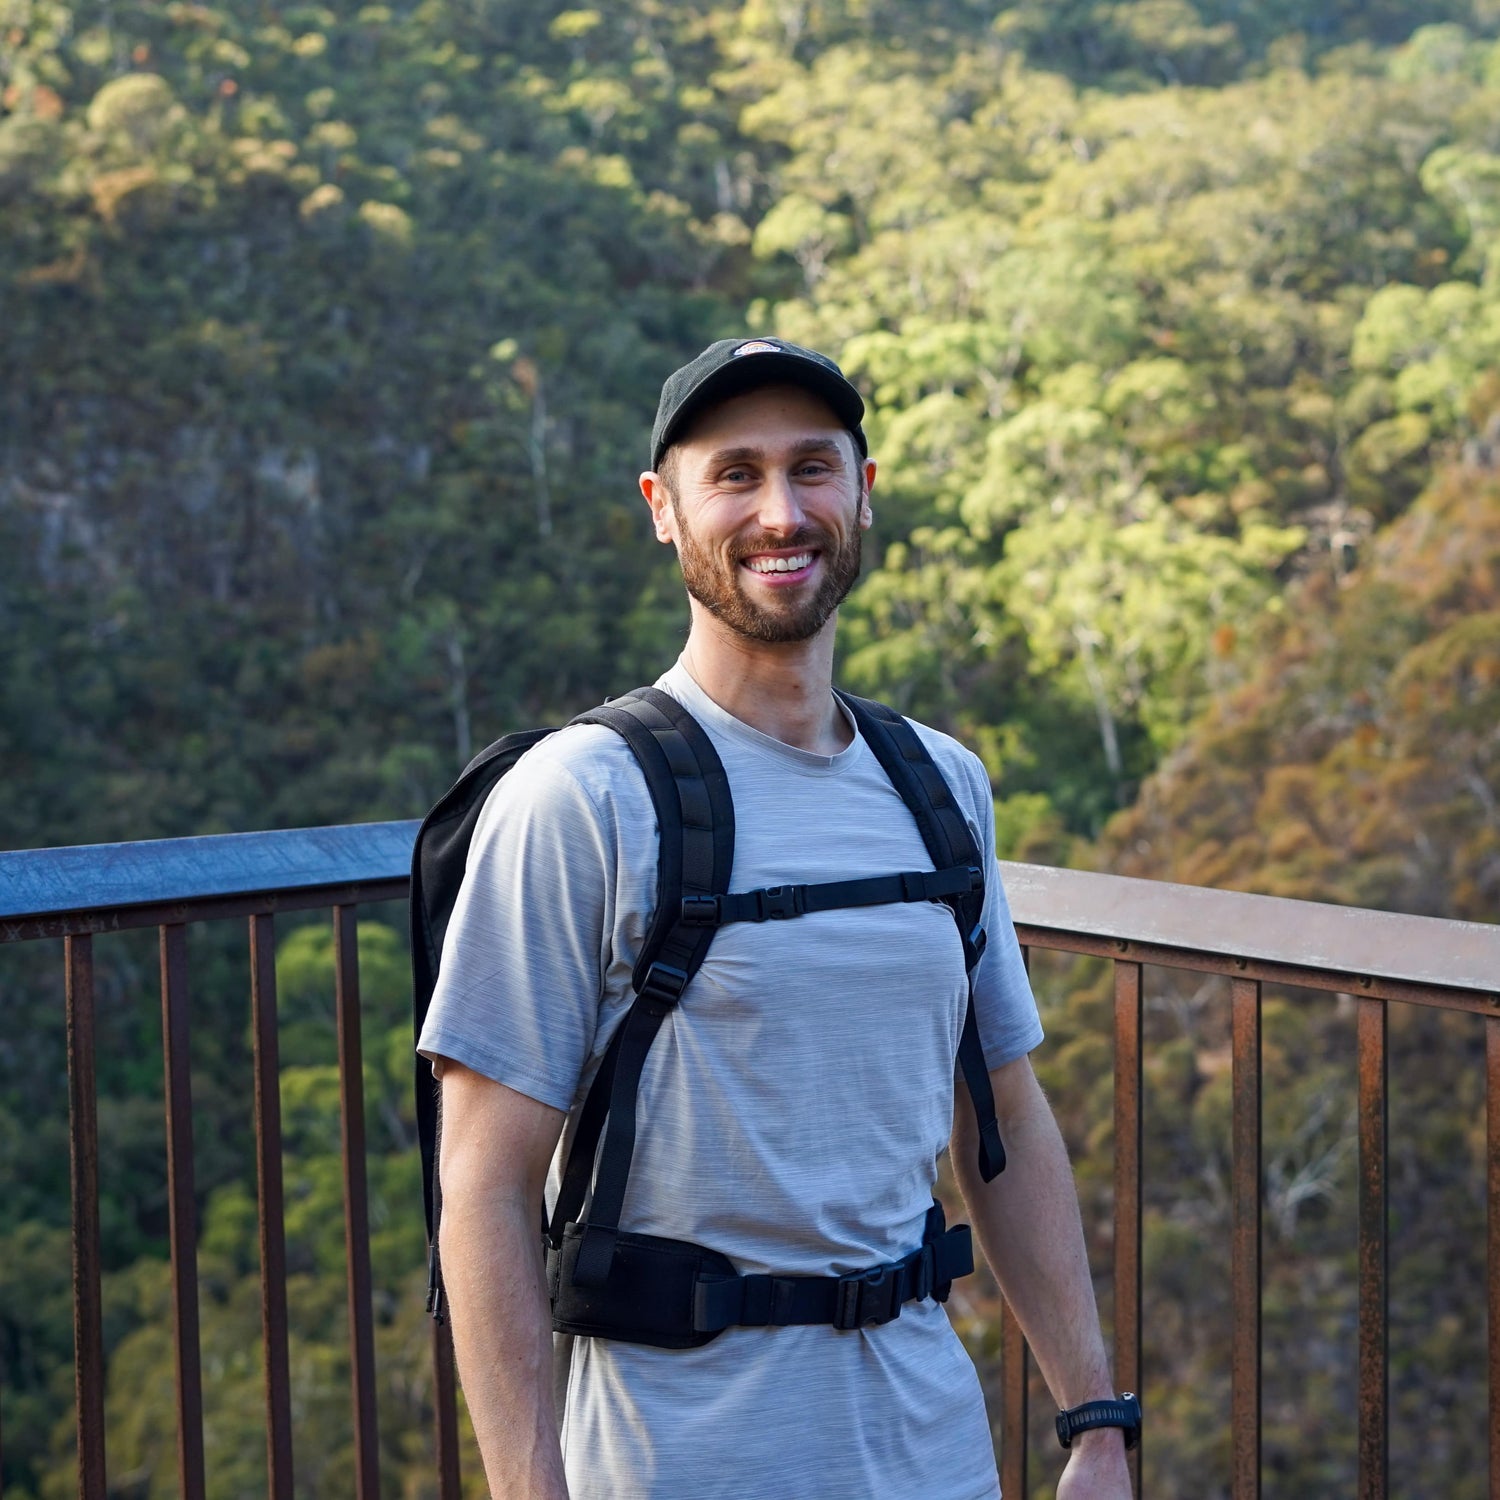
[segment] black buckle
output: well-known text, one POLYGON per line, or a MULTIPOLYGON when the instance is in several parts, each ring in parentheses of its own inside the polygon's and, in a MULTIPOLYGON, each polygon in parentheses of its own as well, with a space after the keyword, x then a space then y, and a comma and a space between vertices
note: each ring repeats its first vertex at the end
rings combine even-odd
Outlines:
POLYGON ((987 934, 983 926, 977 924, 968 935, 966 946, 972 956, 969 964, 970 968, 978 964, 987 947, 987 934))
POLYGON ((721 913, 719 898, 715 895, 684 896, 681 903, 680 920, 683 925, 694 927, 716 927, 720 925, 721 913))
POLYGON ((689 979, 685 971, 658 961, 651 965, 638 992, 640 998, 671 1008, 678 1003, 689 979))
POLYGON ((762 921, 770 919, 789 919, 803 914, 805 907, 805 893, 803 887, 796 885, 780 885, 773 887, 763 888, 756 891, 757 915, 755 920, 762 921))
POLYGON ((884 1264, 862 1272, 850 1273, 839 1278, 836 1294, 833 1327, 843 1331, 850 1331, 864 1326, 884 1324, 899 1317, 902 1305, 901 1290, 901 1266, 897 1264, 884 1264))
POLYGON ((978 866, 969 866, 968 871, 970 884, 969 889, 970 893, 978 892, 983 889, 984 883, 983 871, 978 866))

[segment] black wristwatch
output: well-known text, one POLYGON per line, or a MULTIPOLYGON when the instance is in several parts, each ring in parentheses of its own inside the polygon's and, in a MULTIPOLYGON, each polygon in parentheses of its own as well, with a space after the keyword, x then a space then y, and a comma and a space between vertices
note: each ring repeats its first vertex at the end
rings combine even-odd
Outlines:
POLYGON ((1114 1398, 1091 1401, 1059 1412, 1055 1423, 1058 1439, 1063 1449, 1069 1449, 1075 1436, 1084 1431, 1101 1427, 1118 1427, 1123 1429, 1125 1446, 1128 1451, 1136 1446, 1140 1438, 1142 1419, 1140 1402, 1135 1394, 1126 1392, 1114 1398))

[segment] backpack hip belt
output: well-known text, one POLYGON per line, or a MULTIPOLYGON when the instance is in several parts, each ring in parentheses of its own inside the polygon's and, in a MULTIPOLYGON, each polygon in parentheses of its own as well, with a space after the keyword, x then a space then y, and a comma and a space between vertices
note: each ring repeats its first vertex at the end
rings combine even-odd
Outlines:
POLYGON ((952 1281, 974 1269, 969 1226, 945 1228, 942 1208, 936 1202, 928 1213, 922 1245, 900 1259, 838 1276, 737 1274, 727 1256, 688 1242, 623 1232, 616 1236, 609 1277, 597 1288, 580 1287, 574 1275, 585 1226, 569 1223, 558 1246, 546 1245, 547 1275, 555 1331, 584 1336, 606 1337, 674 1349, 700 1347, 731 1326, 829 1325, 844 1332, 885 1323, 899 1317, 906 1302, 928 1298, 946 1302, 952 1281))

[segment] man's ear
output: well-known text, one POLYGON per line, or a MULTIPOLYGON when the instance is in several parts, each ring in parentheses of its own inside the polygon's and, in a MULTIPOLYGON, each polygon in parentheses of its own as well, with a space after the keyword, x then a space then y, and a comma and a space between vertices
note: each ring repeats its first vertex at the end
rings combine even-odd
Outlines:
POLYGON ((646 471, 641 473, 638 480, 639 488, 651 511, 654 532, 658 540, 665 544, 675 544, 675 515, 666 486, 657 471, 646 471))
POLYGON ((877 463, 872 459, 866 459, 863 466, 864 490, 860 503, 858 517, 860 529, 867 529, 873 524, 873 513, 870 503, 870 496, 874 488, 877 471, 877 463))

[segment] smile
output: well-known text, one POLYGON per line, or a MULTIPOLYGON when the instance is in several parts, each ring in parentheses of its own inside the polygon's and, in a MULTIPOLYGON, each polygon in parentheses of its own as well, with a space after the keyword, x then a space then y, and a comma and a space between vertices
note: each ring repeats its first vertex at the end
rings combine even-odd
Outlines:
POLYGON ((744 566, 757 574, 781 574, 801 572, 811 567, 816 554, 812 552, 804 552, 788 556, 769 557, 763 556, 745 560, 744 566))

